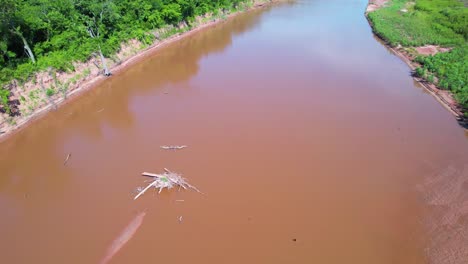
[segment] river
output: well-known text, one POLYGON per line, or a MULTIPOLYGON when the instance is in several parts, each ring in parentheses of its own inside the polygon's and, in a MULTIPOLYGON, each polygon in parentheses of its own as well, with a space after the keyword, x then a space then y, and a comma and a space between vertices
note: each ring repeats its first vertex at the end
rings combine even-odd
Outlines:
POLYGON ((0 263, 98 263, 114 239, 139 212, 147 212, 142 224, 132 239, 112 259, 111 263, 380 263, 427 263, 426 248, 432 237, 425 224, 431 209, 419 188, 427 176, 449 167, 461 173, 468 162, 468 136, 449 113, 411 78, 408 66, 375 39, 364 16, 367 0, 302 0, 292 4, 283 4, 242 14, 165 47, 19 132, 0 144, 0 263), (158 194, 152 190, 134 202, 135 189, 146 184, 142 172, 161 172, 165 168, 179 172, 204 193, 172 190, 158 194), (186 149, 175 151, 161 150, 161 145, 188 145, 186 149), (65 166, 64 161, 70 152, 71 156, 65 166))

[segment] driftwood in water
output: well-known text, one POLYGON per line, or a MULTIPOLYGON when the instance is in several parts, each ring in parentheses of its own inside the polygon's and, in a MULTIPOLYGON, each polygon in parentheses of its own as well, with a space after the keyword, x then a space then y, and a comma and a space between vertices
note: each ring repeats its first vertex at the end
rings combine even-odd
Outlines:
POLYGON ((70 158, 71 157, 71 153, 69 153, 66 158, 63 164, 63 165, 67 165, 66 164, 70 158))
POLYGON ((183 145, 179 146, 160 146, 161 149, 168 150, 178 150, 183 149, 187 147, 186 145, 183 145))
POLYGON ((109 247, 106 253, 106 254, 100 263, 100 264, 104 264, 108 263, 117 252, 134 236, 137 230, 141 225, 143 221, 143 219, 146 214, 146 212, 141 212, 131 221, 121 233, 112 243, 109 247))
POLYGON ((143 176, 152 177, 152 182, 138 193, 134 198, 134 201, 152 187, 159 189, 159 193, 165 188, 170 189, 176 186, 180 188, 188 189, 192 189, 200 193, 201 193, 196 187, 188 183, 181 175, 171 171, 165 168, 164 173, 160 174, 145 172, 142 173, 143 176))

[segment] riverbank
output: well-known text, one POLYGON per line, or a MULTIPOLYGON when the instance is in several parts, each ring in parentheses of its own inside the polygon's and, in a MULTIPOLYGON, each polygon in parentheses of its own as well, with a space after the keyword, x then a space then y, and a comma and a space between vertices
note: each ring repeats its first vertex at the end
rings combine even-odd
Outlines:
MULTIPOLYGON (((466 165, 458 166, 450 164, 439 167, 430 164, 431 168, 430 172, 423 176, 423 182, 417 186, 429 210, 428 214, 422 221, 425 225, 429 238, 424 250, 429 263, 442 264, 460 264, 465 263, 468 256, 468 236, 468 225, 466 221, 468 214, 468 200, 465 194, 468 181, 468 169, 466 165)), ((463 127, 467 128, 466 110, 455 100, 454 95, 450 91, 444 90, 425 79, 417 76, 414 73, 421 66, 416 60, 415 54, 422 55, 434 55, 441 52, 446 52, 450 50, 433 45, 427 45, 419 47, 415 47, 410 51, 400 45, 396 47, 385 41, 385 38, 377 33, 372 22, 367 15, 383 7, 391 1, 387 0, 370 0, 365 14, 373 30, 387 48, 404 61, 413 70, 413 78, 419 83, 448 110, 452 113, 463 127)))
MULTIPOLYGON (((55 110, 61 106, 79 97, 83 93, 97 86, 109 78, 103 75, 101 60, 97 56, 83 63, 74 63, 75 70, 71 72, 57 72, 51 71, 38 73, 30 80, 24 84, 14 81, 10 84, 11 95, 8 102, 12 111, 9 115, 5 108, 0 109, 0 142, 6 139, 11 135, 26 127, 31 123, 39 119, 49 112, 55 110)), ((198 17, 190 28, 185 23, 175 27, 171 26, 160 29, 152 33, 156 37, 154 42, 148 46, 136 40, 132 40, 122 44, 119 52, 107 60, 108 66, 113 75, 120 73, 144 58, 153 54, 161 48, 213 26, 241 13, 262 8, 291 0, 253 0, 250 5, 245 5, 233 12, 226 11, 217 15, 209 14, 202 17, 198 17)))
MULTIPOLYGON (((438 101, 450 112, 452 113, 462 127, 468 129, 467 109, 457 101, 452 91, 440 87, 433 81, 428 80, 428 76, 418 76, 416 73, 417 69, 422 67, 421 63, 417 62, 417 56, 427 56, 450 51, 452 49, 442 47, 435 45, 426 45, 415 47, 405 47, 399 44, 395 46, 386 40, 386 37, 380 34, 375 30, 375 26, 369 17, 369 13, 373 12, 389 4, 390 0, 369 0, 369 2, 365 12, 365 15, 374 33, 384 44, 388 49, 403 60, 411 69, 414 80, 418 82, 422 87, 438 101)), ((405 7, 398 12, 404 13, 409 12, 405 7)), ((408 8, 414 6, 415 2, 408 2, 408 8)), ((431 78, 436 79, 432 74, 431 78)))

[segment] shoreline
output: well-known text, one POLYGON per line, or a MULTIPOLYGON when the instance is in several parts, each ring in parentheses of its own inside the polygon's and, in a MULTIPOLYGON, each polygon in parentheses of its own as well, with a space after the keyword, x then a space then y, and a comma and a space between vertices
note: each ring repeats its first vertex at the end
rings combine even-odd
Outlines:
POLYGON ((419 64, 413 61, 411 56, 405 51, 397 47, 393 47, 381 36, 375 32, 374 27, 368 16, 368 13, 372 12, 384 6, 389 0, 379 0, 375 4, 373 0, 369 0, 366 10, 364 14, 371 28, 373 33, 384 46, 409 66, 411 70, 411 75, 414 80, 424 88, 424 90, 434 97, 437 101, 453 115, 461 127, 468 131, 468 117, 465 117, 462 106, 456 101, 452 93, 447 90, 441 89, 434 84, 430 83, 422 78, 415 76, 413 73, 419 65, 419 64))
MULTIPOLYGON (((427 207, 427 211, 421 220, 428 235, 428 239, 424 247, 424 251, 428 263, 464 263, 468 255, 468 251, 465 246, 468 238, 462 235, 468 230, 467 224, 460 224, 463 218, 467 216, 466 205, 468 201, 463 194, 464 189, 459 187, 468 184, 468 166, 457 167, 450 164, 437 168, 433 168, 431 173, 424 175, 423 180, 416 187, 427 207)), ((456 118, 460 126, 466 131, 468 131, 468 119, 463 112, 464 109, 454 100, 453 94, 449 91, 440 89, 435 85, 421 78, 412 75, 413 79, 417 82, 456 118)), ((384 6, 389 0, 369 0, 365 15, 372 30, 378 41, 407 64, 413 73, 419 65, 413 61, 412 55, 402 48, 391 46, 378 34, 374 31, 374 27, 368 16, 368 13, 384 6)))
MULTIPOLYGON (((151 45, 124 59, 119 63, 109 67, 113 75, 118 74, 144 59, 147 57, 152 55, 162 48, 185 38, 189 37, 198 32, 219 24, 237 15, 266 7, 283 2, 288 2, 288 0, 254 0, 252 6, 244 10, 240 10, 227 14, 225 18, 216 18, 200 24, 185 32, 175 34, 163 40, 155 42, 151 45)), ((88 80, 85 80, 76 88, 67 93, 65 98, 58 98, 33 111, 33 113, 24 119, 19 121, 14 125, 5 129, 0 130, 0 143, 5 141, 12 136, 26 128, 33 123, 39 120, 51 111, 55 110, 68 103, 79 98, 84 93, 96 87, 109 78, 101 74, 100 74, 88 80)))

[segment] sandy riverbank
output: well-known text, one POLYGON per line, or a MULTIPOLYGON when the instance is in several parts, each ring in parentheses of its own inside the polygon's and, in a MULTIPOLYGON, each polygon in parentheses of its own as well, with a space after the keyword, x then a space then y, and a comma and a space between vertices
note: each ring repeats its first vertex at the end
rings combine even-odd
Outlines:
MULTIPOLYGON (((86 91, 90 90, 109 78, 101 74, 101 70, 97 66, 101 61, 92 58, 90 61, 75 64, 75 71, 70 73, 60 73, 55 76, 45 72, 40 72, 31 80, 20 87, 14 81, 10 102, 17 102, 17 114, 13 116, 9 116, 5 113, 1 113, 0 126, 0 141, 6 140, 8 137, 26 127, 32 122, 38 120, 50 111, 54 110, 63 105, 68 103, 77 98, 86 91), (63 84, 69 85, 67 91, 63 94, 56 93, 54 96, 48 97, 45 92, 46 88, 54 85, 57 86, 56 79, 61 80, 63 84), (39 98, 33 103, 21 103, 19 99, 34 95, 39 98), (71 82, 75 77, 79 77, 76 82, 71 82)), ((141 43, 133 40, 123 44, 121 49, 112 62, 109 58, 110 68, 113 75, 118 74, 148 56, 150 56, 156 52, 161 48, 222 22, 241 13, 265 7, 282 2, 287 2, 292 0, 254 0, 252 5, 244 10, 227 14, 223 17, 211 17, 207 16, 197 19, 197 25, 190 30, 182 33, 178 33, 160 41, 156 40, 153 44, 143 49, 141 43)))

